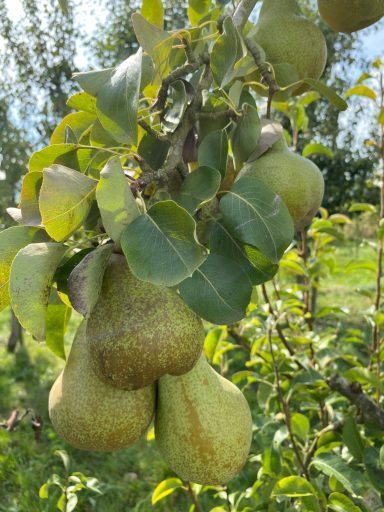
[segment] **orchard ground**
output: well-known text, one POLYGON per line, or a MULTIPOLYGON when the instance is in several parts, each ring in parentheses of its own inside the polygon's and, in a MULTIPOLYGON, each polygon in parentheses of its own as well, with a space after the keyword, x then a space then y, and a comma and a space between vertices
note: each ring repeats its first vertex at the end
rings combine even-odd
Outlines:
MULTIPOLYGON (((128 449, 113 453, 83 452, 72 448, 56 435, 48 418, 47 403, 49 389, 63 366, 63 361, 53 355, 43 343, 39 343, 26 334, 24 346, 13 355, 6 352, 6 342, 9 330, 10 310, 6 309, 0 316, 0 418, 7 419, 12 410, 30 408, 43 417, 43 425, 40 443, 35 441, 30 421, 26 418, 13 433, 0 428, 0 512, 46 512, 54 510, 59 495, 55 488, 51 488, 49 500, 39 500, 39 488, 53 473, 65 478, 65 471, 59 457, 54 456, 55 450, 67 450, 71 460, 71 471, 81 471, 84 475, 95 477, 100 481, 103 494, 99 495, 86 491, 79 494, 81 511, 142 512, 151 510, 168 511, 188 510, 191 503, 189 495, 185 492, 177 491, 152 507, 151 502, 152 492, 160 481, 175 476, 160 457, 149 434, 149 440, 142 439, 139 443, 128 449)), ((340 333, 355 329, 360 330, 368 346, 371 342, 369 326, 364 316, 366 311, 371 305, 375 287, 375 271, 360 269, 348 272, 350 262, 375 261, 375 251, 369 239, 362 240, 360 230, 355 223, 347 227, 346 238, 335 245, 335 266, 329 275, 322 281, 317 301, 317 311, 328 306, 332 296, 332 306, 341 308, 345 311, 319 319, 318 328, 335 333, 340 333)), ((256 478, 256 468, 249 462, 237 479, 230 481, 229 490, 234 491, 252 486, 256 478)), ((80 315, 73 315, 66 336, 66 348, 67 352, 80 319, 80 315)), ((215 495, 217 491, 213 490, 200 498, 203 511, 216 504, 215 495)), ((282 289, 294 278, 285 274, 280 276, 282 289)), ((252 387, 247 387, 246 396, 251 403, 256 399, 252 394, 252 387)), ((271 296, 274 291, 270 285, 271 296)))

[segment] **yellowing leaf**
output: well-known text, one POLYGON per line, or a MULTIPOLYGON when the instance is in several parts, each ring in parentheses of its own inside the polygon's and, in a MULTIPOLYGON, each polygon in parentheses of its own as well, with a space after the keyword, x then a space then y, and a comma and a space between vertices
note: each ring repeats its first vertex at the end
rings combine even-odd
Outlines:
POLYGON ((43 182, 40 193, 40 210, 43 224, 50 236, 57 241, 62 241, 69 237, 85 220, 90 209, 94 195, 97 182, 81 173, 60 165, 54 165, 49 168, 45 169, 43 173, 43 182))
POLYGON ((164 8, 161 0, 143 0, 141 14, 146 20, 154 25, 160 27, 162 30, 164 23, 164 8))
POLYGON ((183 487, 183 481, 178 478, 170 478, 159 483, 152 495, 152 505, 163 499, 172 493, 177 489, 183 487))
POLYGON ((360 84, 348 90, 345 95, 347 98, 353 96, 362 96, 367 97, 373 100, 377 100, 377 96, 376 93, 372 89, 367 86, 360 84))

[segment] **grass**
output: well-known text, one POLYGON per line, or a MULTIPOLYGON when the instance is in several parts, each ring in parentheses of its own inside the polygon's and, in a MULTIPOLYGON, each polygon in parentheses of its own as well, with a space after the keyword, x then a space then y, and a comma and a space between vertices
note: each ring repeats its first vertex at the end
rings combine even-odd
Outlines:
MULTIPOLYGON (((57 436, 50 423, 47 411, 47 400, 50 387, 63 367, 63 362, 52 354, 44 345, 26 336, 24 346, 13 355, 7 353, 6 348, 10 313, 7 309, 0 314, 0 418, 7 418, 12 410, 31 408, 43 419, 42 439, 36 443, 30 423, 27 419, 12 433, 0 429, 0 512, 49 512, 54 510, 58 494, 54 490, 48 501, 39 499, 38 492, 41 485, 54 473, 64 476, 64 469, 59 458, 53 455, 56 449, 66 450, 71 458, 71 469, 99 479, 103 486, 103 495, 93 500, 90 494, 84 494, 78 511, 112 512, 180 511, 188 510, 191 503, 186 493, 177 492, 152 508, 151 495, 156 485, 165 478, 174 476, 156 450, 154 441, 142 440, 133 447, 112 454, 84 452, 72 448, 57 436)), ((374 250, 367 244, 357 247, 350 244, 338 248, 335 268, 332 273, 324 279, 318 299, 319 308, 329 305, 332 296, 332 305, 348 308, 349 313, 330 320, 331 325, 346 331, 357 326, 369 340, 369 331, 365 316, 372 303, 374 292, 374 271, 360 270, 351 273, 345 272, 351 257, 360 260, 374 258, 374 250)), ((243 489, 252 484, 255 476, 247 466, 239 478, 243 489)), ((76 316, 71 321, 66 341, 68 349, 80 317, 76 316)), ((214 491, 202 498, 202 506, 205 511, 205 500, 213 496, 214 491)))

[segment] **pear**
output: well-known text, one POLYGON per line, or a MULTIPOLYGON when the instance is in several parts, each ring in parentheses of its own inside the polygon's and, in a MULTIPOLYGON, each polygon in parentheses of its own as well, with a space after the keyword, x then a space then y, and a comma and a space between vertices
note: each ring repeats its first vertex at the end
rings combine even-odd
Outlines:
POLYGON ((380 20, 384 15, 384 0, 318 0, 319 11, 321 16, 335 31, 348 33, 358 31, 367 27, 380 20))
POLYGON ((251 413, 246 399, 238 388, 216 372, 202 355, 195 367, 185 375, 177 377, 166 375, 159 380, 157 410, 155 420, 155 436, 158 447, 168 465, 183 479, 204 485, 224 484, 239 473, 247 460, 252 438, 252 422, 251 413))
POLYGON ((86 325, 84 321, 78 329, 65 368, 54 383, 49 395, 49 414, 55 430, 70 444, 78 449, 97 451, 112 451, 127 447, 137 441, 147 429, 153 417, 155 401, 155 389, 154 385, 135 391, 129 391, 119 390, 100 381, 93 372, 90 362, 85 339, 86 325))
POLYGON ((320 170, 313 162, 289 150, 284 136, 274 143, 271 148, 258 159, 245 165, 239 173, 237 179, 243 176, 253 176, 262 182, 280 196, 286 205, 293 219, 296 230, 300 230, 310 223, 320 206, 324 195, 324 180, 320 170))
MULTIPOLYGON (((296 0, 264 0, 255 30, 250 34, 254 41, 262 47, 266 54, 266 61, 272 64, 275 68, 276 78, 279 86, 284 87, 299 80, 306 78, 319 79, 324 71, 327 59, 327 48, 324 36, 320 29, 311 21, 304 17, 296 0)), ((293 89, 292 95, 300 95, 310 87, 304 84, 293 89)), ((286 99, 285 93, 278 93, 274 98, 280 101, 286 99)))
POLYGON ((186 305, 174 290, 138 280, 130 271, 124 257, 118 254, 113 254, 106 269, 99 298, 88 319, 86 336, 88 348, 94 370, 98 377, 106 383, 122 389, 137 389, 147 386, 166 373, 178 375, 188 372, 197 361, 201 353, 205 336, 202 322, 186 305))

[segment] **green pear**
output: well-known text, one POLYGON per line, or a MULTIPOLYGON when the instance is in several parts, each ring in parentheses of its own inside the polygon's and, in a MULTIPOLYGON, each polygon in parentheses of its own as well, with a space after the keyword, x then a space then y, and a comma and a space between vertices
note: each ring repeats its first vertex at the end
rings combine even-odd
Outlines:
POLYGON ((367 27, 380 20, 384 15, 384 0, 318 0, 319 11, 321 16, 335 31, 348 33, 358 31, 367 27))
POLYGON ((308 159, 296 154, 289 150, 284 135, 282 138, 273 144, 271 148, 258 159, 245 165, 239 173, 237 179, 246 176, 253 176, 262 182, 280 196, 286 205, 294 221, 295 229, 299 230, 308 225, 320 206, 324 195, 324 179, 318 167, 308 159))
MULTIPOLYGON (((276 67, 276 77, 279 85, 283 87, 305 78, 319 79, 324 71, 327 59, 327 48, 324 36, 320 29, 311 21, 304 17, 296 0, 264 0, 255 30, 250 34, 254 41, 262 47, 266 54, 266 61, 276 67)), ((310 87, 304 84, 295 88, 291 91, 291 95, 300 95, 310 87)), ((281 100, 285 99, 284 93, 278 93, 274 99, 281 100)))
POLYGON ((240 472, 246 461, 250 448, 252 436, 252 420, 248 403, 239 389, 216 372, 202 355, 195 367, 185 375, 177 377, 166 375, 159 380, 157 410, 155 420, 155 438, 160 451, 170 468, 185 480, 205 485, 226 483, 240 472))
POLYGON ((201 353, 205 336, 202 322, 186 305, 174 290, 138 280, 130 271, 124 257, 115 253, 111 258, 104 275, 102 287, 98 300, 88 319, 86 336, 88 348, 94 371, 100 379, 109 384, 122 389, 137 389, 147 386, 166 373, 178 375, 188 372, 197 361, 201 353))
POLYGON ((55 430, 70 444, 79 449, 95 451, 111 451, 127 447, 137 441, 147 429, 153 417, 155 401, 155 389, 154 385, 135 391, 126 391, 117 389, 104 383, 97 378, 91 367, 85 339, 86 325, 84 321, 80 326, 75 337, 65 368, 54 383, 49 395, 49 414, 55 430))

